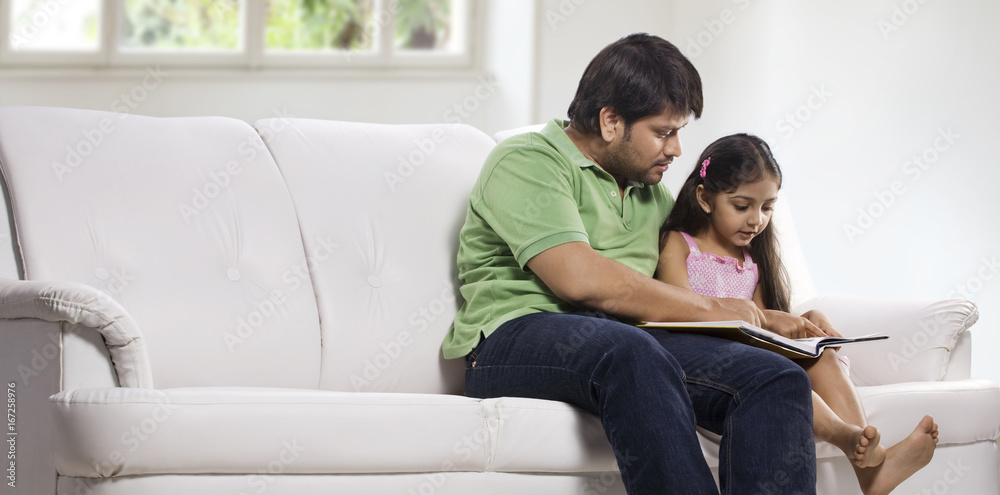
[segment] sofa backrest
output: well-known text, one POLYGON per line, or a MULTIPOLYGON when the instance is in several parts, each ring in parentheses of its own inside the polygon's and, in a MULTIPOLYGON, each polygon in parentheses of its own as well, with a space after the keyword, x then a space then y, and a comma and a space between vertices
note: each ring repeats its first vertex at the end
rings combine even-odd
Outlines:
POLYGON ((157 118, 83 110, 30 107, 0 107, 0 164, 8 193, 23 279, 81 282, 103 290, 119 301, 138 323, 147 346, 155 385, 159 388, 218 385, 317 388, 320 374, 320 335, 315 299, 309 283, 290 291, 288 276, 307 264, 292 204, 276 165, 254 128, 239 120, 214 117, 186 118, 157 118))
POLYGON ((777 230, 782 261, 788 273, 791 290, 791 305, 793 309, 800 304, 817 296, 817 291, 812 278, 808 270, 807 259, 803 251, 793 220, 791 208, 785 195, 780 195, 779 200, 775 203, 771 226, 777 230))
POLYGON ((464 221, 469 194, 485 158, 495 144, 487 135, 467 125, 378 125, 302 119, 267 119, 256 123, 284 177, 297 212, 319 308, 322 333, 322 389, 373 392, 461 393, 463 386, 463 360, 443 360, 440 346, 461 301, 458 288, 456 260, 459 229, 464 221))

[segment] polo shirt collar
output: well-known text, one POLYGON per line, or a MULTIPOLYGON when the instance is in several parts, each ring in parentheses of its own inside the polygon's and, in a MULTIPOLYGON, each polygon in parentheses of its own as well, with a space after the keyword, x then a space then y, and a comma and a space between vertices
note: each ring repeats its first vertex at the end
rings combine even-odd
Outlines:
MULTIPOLYGON (((550 140, 557 149, 573 163, 582 168, 597 166, 594 162, 588 159, 569 137, 564 130, 569 124, 569 121, 560 119, 552 119, 549 123, 544 126, 540 133, 550 140)), ((642 188, 646 187, 644 183, 627 180, 626 187, 642 188)))

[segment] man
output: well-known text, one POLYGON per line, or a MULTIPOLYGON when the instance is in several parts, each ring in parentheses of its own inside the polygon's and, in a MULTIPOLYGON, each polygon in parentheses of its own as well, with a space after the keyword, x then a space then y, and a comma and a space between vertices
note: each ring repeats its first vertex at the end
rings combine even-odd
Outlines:
POLYGON ((780 356, 742 344, 697 335, 638 328, 624 322, 740 320, 767 325, 768 318, 749 301, 709 298, 652 280, 658 257, 658 232, 674 201, 661 179, 673 159, 681 154, 678 131, 702 112, 701 79, 692 64, 669 41, 637 33, 606 46, 587 67, 569 111, 570 122, 553 120, 539 133, 522 134, 501 142, 491 153, 472 192, 466 221, 461 231, 458 261, 464 302, 442 347, 446 358, 467 357, 466 392, 471 397, 519 396, 564 401, 599 416, 615 453, 626 489, 631 494, 719 494, 696 437, 695 425, 722 435, 720 469, 722 492, 815 493, 815 463, 810 384, 803 368, 780 356))

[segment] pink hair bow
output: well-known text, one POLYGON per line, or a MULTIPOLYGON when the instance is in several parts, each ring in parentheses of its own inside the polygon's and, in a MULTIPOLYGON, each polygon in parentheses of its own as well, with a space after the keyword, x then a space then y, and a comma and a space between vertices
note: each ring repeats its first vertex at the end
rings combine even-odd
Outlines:
POLYGON ((707 173, 707 168, 710 164, 711 157, 708 157, 703 161, 702 166, 700 172, 700 176, 701 178, 705 178, 707 173))

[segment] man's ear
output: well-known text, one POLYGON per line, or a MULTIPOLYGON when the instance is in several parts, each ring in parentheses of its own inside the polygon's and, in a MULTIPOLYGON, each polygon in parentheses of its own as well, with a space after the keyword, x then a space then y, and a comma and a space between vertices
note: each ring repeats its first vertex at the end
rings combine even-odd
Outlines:
POLYGON ((603 107, 600 112, 599 119, 602 137, 606 143, 611 143, 620 135, 619 131, 624 131, 624 121, 616 112, 612 107, 603 107))
POLYGON ((703 211, 707 214, 711 214, 711 205, 708 200, 708 194, 705 189, 703 185, 698 185, 696 191, 696 198, 703 211))

